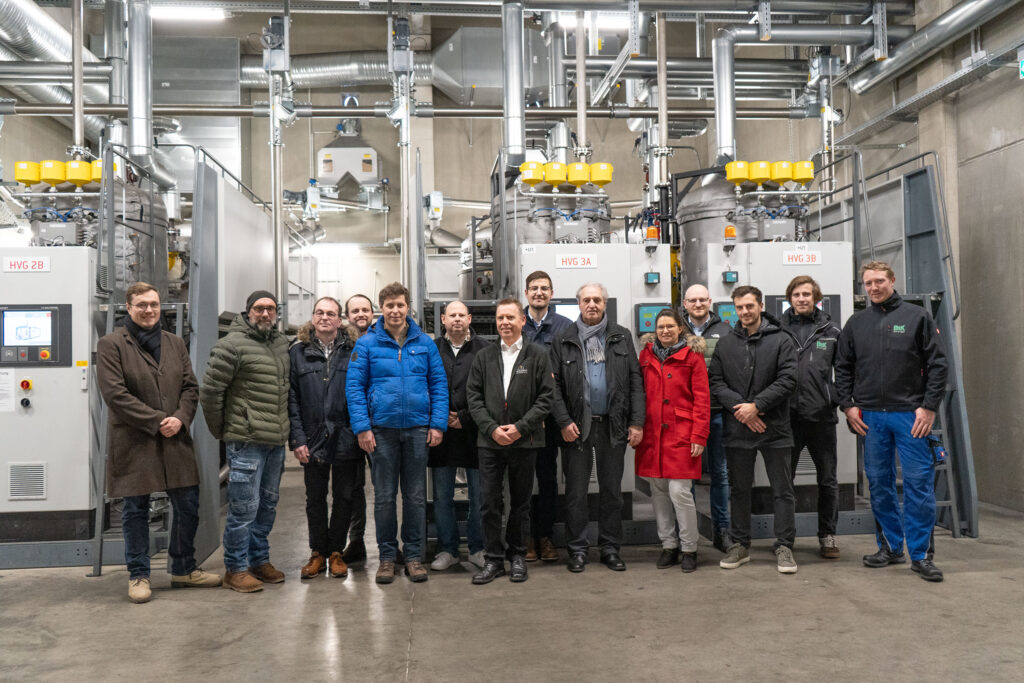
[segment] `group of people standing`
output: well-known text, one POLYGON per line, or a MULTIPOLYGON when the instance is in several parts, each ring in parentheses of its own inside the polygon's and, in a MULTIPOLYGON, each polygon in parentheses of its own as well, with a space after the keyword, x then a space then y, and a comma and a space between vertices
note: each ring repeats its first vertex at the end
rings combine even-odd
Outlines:
POLYGON ((526 310, 514 297, 499 301, 494 312, 499 340, 487 343, 472 332, 472 314, 460 300, 448 303, 441 318, 444 333, 432 340, 409 315, 409 291, 397 282, 381 289, 376 323, 369 297, 355 294, 344 305, 327 296, 316 301, 310 322, 292 343, 277 329, 277 301, 270 292, 255 291, 212 352, 202 386, 197 383, 182 341, 159 328, 159 294, 143 282, 128 289, 126 324, 101 340, 96 353, 101 389, 110 411, 108 495, 125 499, 123 517, 130 600, 149 600, 148 494, 166 490, 175 512, 169 550, 173 586, 224 586, 247 593, 286 579, 269 561, 268 534, 273 526, 287 446, 303 467, 311 555, 300 577, 347 576, 348 564, 365 559, 365 468, 368 457, 373 485, 379 584, 393 583, 399 564, 413 583, 428 580, 425 552, 427 468, 431 473, 438 551, 428 567, 441 572, 460 562, 455 495, 457 469, 465 469, 469 501, 466 536, 474 584, 486 584, 507 573, 512 582, 526 581, 529 561, 559 561, 553 532, 558 496, 558 457, 563 465, 567 568, 578 574, 588 565, 591 473, 596 467, 599 558, 610 570, 623 571, 622 482, 626 445, 636 449, 636 474, 649 484, 662 551, 656 566, 697 569, 697 520, 692 488, 708 458, 714 546, 724 553, 719 566, 732 570, 749 561, 751 506, 755 458, 760 451, 772 489, 777 571, 795 574, 795 466, 806 445, 817 469, 820 554, 837 559, 836 407, 843 409, 850 429, 865 437, 865 462, 880 551, 862 559, 871 568, 904 562, 904 538, 916 572, 929 581, 943 578, 931 560, 931 531, 935 517, 932 453, 927 439, 944 390, 946 364, 934 325, 924 309, 902 303, 889 265, 873 261, 861 270, 870 306, 852 317, 843 331, 818 305, 823 295, 814 279, 799 275, 787 288, 788 309, 780 320, 765 311, 761 290, 744 284, 731 293, 739 323, 732 328, 714 313, 704 285, 688 288, 681 312, 666 308, 657 315, 654 338, 637 352, 630 332, 607 317, 608 292, 597 282, 578 289, 579 320, 571 321, 552 310, 553 279, 540 270, 525 279, 526 310), (192 543, 198 521, 198 474, 188 429, 199 402, 211 434, 224 442, 229 471, 223 578, 197 568, 192 543), (903 465, 904 504, 896 496, 895 449, 903 465), (506 481, 510 500, 504 525, 506 481), (402 494, 401 530, 396 510, 402 494))

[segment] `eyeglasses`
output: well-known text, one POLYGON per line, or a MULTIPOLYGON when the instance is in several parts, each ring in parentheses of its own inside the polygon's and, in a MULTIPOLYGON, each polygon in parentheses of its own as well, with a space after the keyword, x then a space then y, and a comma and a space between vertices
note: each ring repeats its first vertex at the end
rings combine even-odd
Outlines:
POLYGON ((313 312, 313 318, 326 318, 330 319, 337 318, 338 314, 332 311, 322 311, 318 310, 313 312))
POLYGON ((710 298, 689 298, 684 300, 686 303, 695 304, 702 303, 706 303, 710 302, 710 298))
POLYGON ((277 306, 272 305, 270 306, 253 306, 251 310, 258 314, 267 313, 275 314, 277 310, 277 306))
POLYGON ((527 288, 527 292, 549 292, 553 289, 549 286, 531 286, 527 288))
POLYGON ((161 305, 159 302, 145 302, 141 303, 134 303, 128 305, 133 308, 144 310, 158 310, 161 305))

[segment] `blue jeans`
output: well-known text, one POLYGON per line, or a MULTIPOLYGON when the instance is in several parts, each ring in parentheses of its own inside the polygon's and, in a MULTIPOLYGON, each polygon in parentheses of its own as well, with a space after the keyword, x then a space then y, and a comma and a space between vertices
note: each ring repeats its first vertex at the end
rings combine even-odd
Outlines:
POLYGON ((228 488, 228 510, 223 540, 225 569, 230 572, 240 572, 269 562, 269 549, 268 536, 274 524, 285 457, 285 447, 281 445, 235 442, 225 442, 230 470, 228 488))
MULTIPOLYGON (((194 557, 194 540, 199 522, 199 486, 190 486, 167 490, 172 509, 172 515, 168 553, 171 560, 171 573, 175 576, 186 576, 198 567, 194 557)), ((122 512, 122 524, 127 568, 131 579, 150 577, 149 534, 149 510, 150 494, 125 497, 122 512)))
POLYGON ((711 413, 710 432, 706 449, 708 470, 711 478, 710 493, 711 514, 714 530, 730 528, 729 499, 730 491, 729 486, 728 469, 723 440, 723 419, 721 411, 711 413))
MULTIPOLYGON (((435 522, 440 549, 458 558, 459 537, 455 511, 454 498, 457 467, 446 466, 432 468, 433 493, 435 522)), ((484 547, 479 492, 480 481, 478 468, 465 468, 469 498, 469 507, 467 523, 467 543, 470 554, 482 551, 484 547)))
POLYGON ((426 521, 426 469, 428 457, 427 434, 428 430, 426 426, 403 429, 374 427, 373 432, 377 447, 371 455, 371 476, 374 489, 374 516, 380 561, 395 561, 398 548, 397 496, 400 485, 402 497, 402 520, 401 533, 404 555, 409 560, 421 561, 426 521))
POLYGON ((915 438, 910 435, 915 416, 914 412, 878 412, 863 410, 862 418, 869 428, 864 443, 864 466, 869 482, 872 511, 880 531, 876 536, 880 549, 886 543, 890 551, 902 552, 905 534, 907 549, 913 561, 920 561, 927 556, 936 517, 934 486, 934 460, 927 438, 915 438), (903 499, 902 512, 896 488, 896 455, 898 451, 902 469, 903 499))

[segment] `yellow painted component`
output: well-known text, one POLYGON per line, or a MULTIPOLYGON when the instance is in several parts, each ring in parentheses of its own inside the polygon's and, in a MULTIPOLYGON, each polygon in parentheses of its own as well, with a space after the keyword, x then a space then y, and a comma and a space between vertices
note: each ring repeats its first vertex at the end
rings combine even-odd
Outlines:
POLYGON ((792 180, 792 163, 788 161, 779 161, 771 164, 771 180, 781 185, 788 181, 792 180))
POLYGON ((78 187, 80 187, 92 181, 92 168, 90 162, 79 160, 72 160, 65 163, 67 181, 78 187))
POLYGON ((749 179, 749 164, 745 161, 736 160, 726 163, 726 180, 737 185, 741 184, 749 179))
POLYGON ((566 165, 559 162, 549 162, 544 165, 544 178, 547 183, 555 187, 567 182, 567 169, 566 165))
POLYGON ((544 168, 541 163, 534 161, 528 161, 521 164, 519 168, 521 175, 522 182, 532 187, 544 180, 544 168))
POLYGON ((80 361, 76 361, 76 367, 88 367, 88 361, 84 360, 78 360, 80 361))
POLYGON ((168 252, 168 271, 172 270, 178 258, 177 252, 168 252))
POLYGON ((15 164, 15 177, 16 181, 28 186, 40 183, 40 164, 36 162, 26 161, 17 161, 15 164))
POLYGON ((793 168, 792 179, 798 183, 803 185, 811 182, 814 178, 814 165, 812 161, 798 161, 793 163, 793 168))
POLYGON ((607 162, 596 162, 590 165, 590 182, 600 187, 612 182, 614 169, 612 164, 607 162))
POLYGON ((748 176, 749 180, 759 185, 771 179, 770 167, 770 163, 766 161, 754 161, 749 164, 748 176))
POLYGON ((57 160, 46 160, 41 162, 40 167, 40 177, 43 182, 53 186, 65 182, 66 178, 66 167, 64 162, 57 160))
POLYGON ((581 162, 573 162, 568 165, 568 182, 576 187, 580 187, 590 181, 590 167, 587 163, 581 162))

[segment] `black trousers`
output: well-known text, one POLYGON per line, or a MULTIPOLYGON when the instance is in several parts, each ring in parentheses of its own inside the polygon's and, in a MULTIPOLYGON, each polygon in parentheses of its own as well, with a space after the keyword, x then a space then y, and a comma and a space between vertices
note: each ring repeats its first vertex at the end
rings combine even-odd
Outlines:
POLYGON ((595 462, 599 488, 598 525, 598 543, 602 556, 619 552, 622 536, 622 512, 623 500, 621 485, 624 468, 625 442, 617 446, 611 446, 608 420, 594 420, 587 441, 578 440, 562 448, 562 458, 565 483, 566 522, 569 552, 587 552, 589 544, 587 529, 589 521, 588 489, 592 470, 595 462))
POLYGON ((310 549, 328 558, 331 553, 343 551, 352 515, 356 490, 361 491, 364 477, 364 460, 360 458, 333 464, 311 461, 303 465, 306 494, 306 510, 310 549), (330 514, 328 519, 327 495, 329 486, 332 500, 330 514))
MULTIPOLYGON (((749 547, 751 543, 751 500, 756 458, 758 449, 738 448, 726 446, 726 455, 729 473, 731 518, 730 534, 733 542, 749 547)), ((790 447, 760 449, 772 490, 774 503, 774 528, 777 539, 773 547, 783 545, 792 548, 795 540, 795 499, 790 471, 790 447)))
POLYGON ((836 424, 827 422, 813 422, 794 418, 791 423, 793 432, 794 443, 791 460, 791 473, 794 478, 801 451, 806 445, 815 466, 818 490, 817 510, 818 514, 818 538, 836 534, 838 514, 839 490, 837 480, 837 445, 836 424))
POLYGON ((552 537, 557 507, 558 488, 557 479, 557 470, 558 446, 550 445, 537 450, 536 469, 536 477, 538 488, 538 495, 534 498, 531 518, 532 526, 532 535, 536 538, 552 537))
POLYGON ((525 555, 530 521, 530 505, 534 478, 537 449, 493 449, 480 447, 478 451, 480 482, 482 523, 485 542, 485 557, 491 561, 503 562, 507 558, 525 555), (507 470, 510 496, 510 509, 503 541, 502 534, 502 518, 504 511, 503 488, 507 470))
POLYGON ((366 512, 365 477, 365 467, 363 467, 357 487, 352 496, 352 510, 350 528, 348 533, 350 542, 363 544, 367 519, 366 512))

